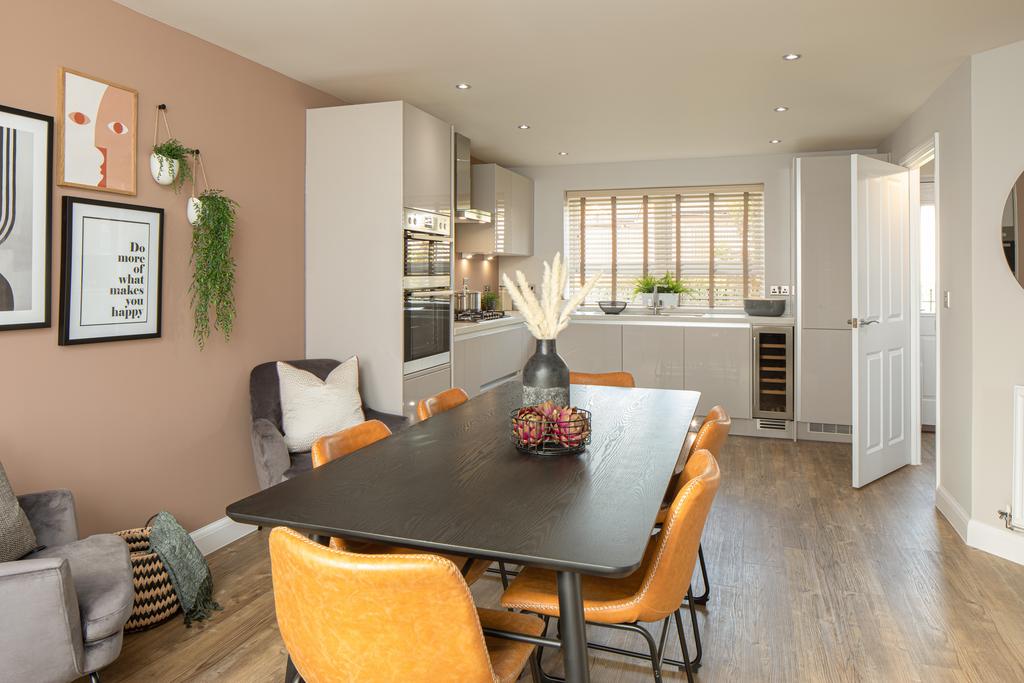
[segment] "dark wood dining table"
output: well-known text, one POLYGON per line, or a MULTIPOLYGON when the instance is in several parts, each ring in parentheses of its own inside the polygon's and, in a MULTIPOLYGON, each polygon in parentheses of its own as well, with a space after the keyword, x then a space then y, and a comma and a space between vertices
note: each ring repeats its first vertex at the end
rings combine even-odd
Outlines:
POLYGON ((568 456, 543 456, 520 453, 510 441, 510 412, 521 404, 521 384, 506 383, 438 416, 411 426, 350 455, 229 505, 226 514, 235 521, 266 526, 285 526, 312 533, 546 568, 557 572, 561 639, 567 681, 589 682, 580 574, 626 577, 640 566, 657 514, 699 400, 700 392, 673 390, 572 385, 571 405, 592 411, 592 440, 584 453, 568 456))

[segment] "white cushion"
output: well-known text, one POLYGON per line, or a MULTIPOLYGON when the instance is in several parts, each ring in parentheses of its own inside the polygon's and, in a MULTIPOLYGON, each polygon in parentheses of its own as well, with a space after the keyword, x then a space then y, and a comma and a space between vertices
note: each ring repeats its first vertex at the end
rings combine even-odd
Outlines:
POLYGON ((338 365, 323 382, 312 373, 281 362, 277 362, 285 444, 291 452, 305 452, 310 450, 317 439, 363 422, 364 418, 358 386, 358 362, 355 356, 338 365))

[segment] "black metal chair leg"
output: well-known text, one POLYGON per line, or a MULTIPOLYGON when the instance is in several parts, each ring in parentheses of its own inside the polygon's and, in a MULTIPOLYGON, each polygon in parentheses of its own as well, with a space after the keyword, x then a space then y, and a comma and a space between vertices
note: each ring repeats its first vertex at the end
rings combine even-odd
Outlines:
POLYGON ((303 683, 301 676, 294 665, 289 654, 287 661, 284 683, 303 683))
POLYGON ((687 602, 688 604, 695 641, 696 653, 695 659, 691 660, 691 665, 694 671, 699 670, 702 658, 702 646, 696 614, 695 601, 692 596, 692 589, 689 589, 687 594, 688 598, 687 602))
POLYGON ((100 677, 98 673, 99 672, 91 672, 90 674, 89 672, 89 677, 90 683, 100 683, 100 677))
POLYGON ((542 683, 543 679, 539 663, 539 648, 529 657, 529 663, 531 675, 531 679, 533 683, 542 683))
MULTIPOLYGON (((637 626, 635 630, 643 635, 648 645, 651 655, 651 662, 655 683, 662 683, 661 660, 659 649, 655 642, 653 637, 647 630, 642 627, 637 626)), ((665 636, 667 635, 667 629, 663 629, 661 644, 663 649, 665 636)), ((667 621, 664 623, 667 625, 667 621)))
POLYGON ((699 545, 698 552, 698 556, 704 588, 704 592, 699 596, 694 597, 692 600, 698 604, 705 605, 708 603, 710 591, 710 586, 707 573, 705 560, 703 552, 702 545, 699 545))
POLYGON ((501 577, 501 581, 504 589, 507 590, 509 587, 508 572, 504 562, 500 561, 498 563, 501 577))
POLYGON ((674 613, 674 616, 684 663, 684 669, 687 675, 687 679, 688 683, 693 683, 692 667, 690 662, 682 620, 681 608, 674 613))

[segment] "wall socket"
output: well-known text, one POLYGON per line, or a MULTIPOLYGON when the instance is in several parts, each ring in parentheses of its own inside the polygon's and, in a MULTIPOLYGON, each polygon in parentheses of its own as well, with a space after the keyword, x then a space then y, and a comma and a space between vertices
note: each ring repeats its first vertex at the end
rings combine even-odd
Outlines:
POLYGON ((791 291, 791 285, 771 285, 769 288, 769 296, 786 296, 790 295, 791 291))

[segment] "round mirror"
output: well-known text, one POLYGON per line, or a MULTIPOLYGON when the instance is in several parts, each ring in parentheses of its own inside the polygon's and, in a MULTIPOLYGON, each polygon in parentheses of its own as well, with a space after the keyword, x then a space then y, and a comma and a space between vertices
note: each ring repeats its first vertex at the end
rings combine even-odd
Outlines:
POLYGON ((1010 270, 1017 281, 1024 287, 1024 268, 1021 238, 1024 225, 1024 174, 1022 174, 1010 191, 1002 213, 1002 244, 1005 257, 1010 270))

